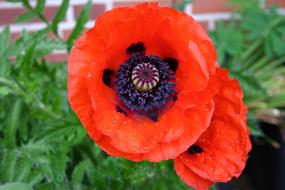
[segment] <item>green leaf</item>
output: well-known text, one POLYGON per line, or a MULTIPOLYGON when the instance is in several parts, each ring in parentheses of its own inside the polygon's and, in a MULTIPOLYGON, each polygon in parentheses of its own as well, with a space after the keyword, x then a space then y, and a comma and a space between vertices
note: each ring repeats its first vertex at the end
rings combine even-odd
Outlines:
POLYGON ((4 77, 8 77, 9 76, 11 72, 11 68, 12 66, 5 57, 0 57, 0 63, 1 61, 0 66, 0 76, 4 77))
POLYGON ((58 24, 63 20, 64 20, 69 4, 69 0, 63 0, 59 8, 56 13, 56 14, 53 19, 51 25, 52 29, 56 34, 57 32, 58 24))
POLYGON ((72 47, 73 43, 79 36, 83 31, 84 29, 85 24, 88 20, 91 12, 92 7, 91 4, 91 0, 88 1, 88 2, 83 8, 80 13, 79 18, 78 16, 77 21, 74 29, 71 33, 69 37, 66 42, 68 46, 69 50, 72 47))
POLYGON ((0 35, 0 56, 2 56, 4 51, 5 51, 7 46, 8 46, 10 37, 10 31, 9 27, 5 26, 3 30, 0 35))
POLYGON ((3 185, 0 186, 0 190, 33 190, 31 186, 28 184, 20 182, 10 182, 12 183, 7 183, 3 185))
POLYGON ((35 11, 39 13, 43 13, 41 12, 43 11, 45 6, 46 0, 37 0, 37 5, 36 3, 35 11))
POLYGON ((38 41, 34 40, 30 47, 26 50, 24 55, 23 58, 22 62, 23 68, 22 68, 24 73, 27 74, 28 74, 33 70, 31 69, 34 64, 33 59, 35 55, 34 53, 36 46, 37 42, 38 41))
POLYGON ((263 74, 268 74, 268 72, 271 72, 273 75, 273 72, 275 69, 280 67, 281 66, 282 68, 282 65, 285 61, 285 54, 284 56, 277 59, 271 62, 269 62, 265 65, 257 72, 256 73, 256 74, 265 73, 263 74))
POLYGON ((92 167, 92 163, 89 162, 91 161, 85 160, 87 161, 80 162, 74 169, 72 173, 72 182, 74 189, 79 189, 78 187, 78 185, 79 187, 82 182, 82 178, 83 180, 84 175, 87 171, 88 170, 92 167))
POLYGON ((17 99, 13 105, 9 116, 7 119, 7 124, 4 131, 4 137, 5 135, 4 141, 7 147, 11 148, 15 147, 16 141, 16 132, 17 124, 19 121, 21 111, 23 102, 22 101, 21 99, 17 99))
POLYGON ((285 45, 284 40, 285 42, 285 36, 279 36, 277 33, 273 32, 271 33, 272 45, 272 49, 273 49, 275 54, 278 56, 280 56, 284 54, 285 50, 285 45))
POLYGON ((64 180, 66 175, 65 172, 69 158, 66 154, 63 154, 63 150, 59 150, 61 151, 56 153, 57 154, 52 155, 50 162, 50 167, 52 168, 53 174, 52 176, 55 183, 62 183, 64 180))
POLYGON ((250 130, 251 135, 259 137, 263 137, 265 136, 261 129, 258 127, 258 123, 252 112, 249 112, 247 115, 247 124, 250 130))
POLYGON ((0 86, 0 96, 5 96, 12 93, 13 92, 9 87, 5 86, 0 86))
POLYGON ((37 15, 35 12, 27 12, 21 15, 15 19, 15 23, 22 23, 35 18, 37 15))
POLYGON ((230 0, 230 4, 231 2, 234 6, 239 8, 241 12, 242 11, 243 11, 250 8, 258 8, 260 4, 260 1, 258 0, 230 0))
POLYGON ((5 177, 6 181, 13 181, 15 177, 16 171, 16 167, 19 156, 13 149, 12 151, 8 151, 3 161, 3 164, 5 164, 5 176, 2 177, 5 177))
POLYGON ((18 173, 16 179, 18 181, 24 181, 28 178, 30 173, 32 169, 32 164, 30 160, 26 159, 22 159, 18 162, 17 169, 18 173))
POLYGON ((255 40, 260 37, 267 28, 270 22, 268 22, 268 20, 266 16, 263 11, 264 10, 253 8, 255 9, 252 8, 248 9, 247 9, 242 16, 241 21, 241 28, 249 33, 246 35, 247 39, 251 41, 255 40))
POLYGON ((29 143, 21 146, 20 150, 25 153, 28 154, 33 154, 31 155, 39 154, 43 154, 48 152, 52 149, 50 145, 51 144, 46 144, 39 142, 34 142, 36 143, 30 142, 29 143))
POLYGON ((268 62, 269 61, 268 56, 265 56, 263 57, 258 60, 254 62, 250 65, 249 64, 249 68, 247 68, 249 72, 253 73, 259 70, 260 69, 262 69, 268 62))
POLYGON ((9 27, 5 26, 3 30, 0 35, 0 76, 4 77, 8 77, 10 73, 11 69, 11 65, 10 64, 8 61, 7 54, 10 50, 8 47, 10 38, 10 31, 9 27))
POLYGON ((30 9, 32 8, 31 4, 30 4, 29 0, 22 0, 22 4, 26 7, 30 9))
POLYGON ((271 97, 269 103, 268 101, 268 106, 271 107, 284 107, 285 105, 285 94, 277 94, 279 95, 275 95, 275 97, 271 97))
POLYGON ((225 26, 222 21, 218 22, 217 32, 217 36, 220 41, 220 46, 222 46, 225 51, 231 55, 237 55, 241 53, 243 49, 243 39, 242 35, 240 31, 236 30, 236 25, 233 20, 232 22, 225 26))
POLYGON ((65 50, 66 48, 66 44, 62 41, 50 40, 52 39, 47 38, 40 41, 36 45, 35 50, 39 58, 40 57, 46 55, 54 51, 59 50, 65 50))
POLYGON ((26 181, 29 181, 30 186, 35 186, 35 185, 40 183, 44 178, 47 174, 47 172, 43 171, 41 170, 43 169, 36 169, 38 170, 33 170, 28 177, 28 180, 26 181))

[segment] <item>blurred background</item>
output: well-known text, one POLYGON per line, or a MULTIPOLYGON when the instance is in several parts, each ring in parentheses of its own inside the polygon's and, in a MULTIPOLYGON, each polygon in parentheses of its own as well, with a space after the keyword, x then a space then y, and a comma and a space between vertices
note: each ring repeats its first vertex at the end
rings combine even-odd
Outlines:
MULTIPOLYGON (((97 16, 110 9, 122 6, 129 6, 148 1, 132 0, 38 0, 33 1, 23 0, 0 0, 0 190, 26 190, 37 189, 41 190, 90 189, 137 189, 172 190, 189 189, 175 174, 172 161, 167 161, 159 163, 151 163, 147 162, 135 163, 119 158, 110 157, 98 148, 94 142, 90 140, 77 118, 71 110, 67 101, 66 81, 67 75, 66 67, 69 52, 77 38, 88 28, 93 26, 97 16)), ((230 190, 285 190, 285 154, 284 150, 285 126, 285 15, 285 0, 157 0, 161 6, 173 7, 193 16, 208 32, 215 44, 219 56, 217 61, 221 66, 230 70, 230 75, 238 79, 244 91, 244 100, 249 109, 248 120, 253 146, 246 168, 241 177, 225 184, 217 184, 211 189, 230 190)))

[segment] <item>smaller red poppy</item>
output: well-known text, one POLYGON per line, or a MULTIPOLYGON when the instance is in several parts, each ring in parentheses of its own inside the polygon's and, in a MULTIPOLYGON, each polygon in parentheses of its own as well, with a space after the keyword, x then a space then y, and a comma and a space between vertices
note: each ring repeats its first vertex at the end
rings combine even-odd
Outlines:
POLYGON ((233 177, 239 177, 245 165, 251 146, 249 135, 249 131, 246 125, 246 115, 247 109, 242 100, 243 95, 241 89, 237 80, 230 80, 228 73, 225 69, 217 68, 215 76, 219 83, 219 88, 217 93, 213 98, 215 106, 213 116, 209 127, 201 136, 195 144, 189 147, 187 151, 178 156, 174 161, 174 166, 178 175, 186 184, 199 190, 206 190, 215 182, 227 182, 233 177))

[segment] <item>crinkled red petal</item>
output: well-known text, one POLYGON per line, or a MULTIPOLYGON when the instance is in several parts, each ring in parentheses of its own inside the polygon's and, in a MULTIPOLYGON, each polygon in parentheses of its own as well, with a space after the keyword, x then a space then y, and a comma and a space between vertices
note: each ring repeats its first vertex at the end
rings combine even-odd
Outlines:
POLYGON ((114 138, 103 138, 97 142, 107 153, 113 156, 122 156, 128 159, 135 161, 147 160, 155 162, 158 162, 162 160, 172 159, 178 156, 178 152, 182 152, 195 142, 200 135, 196 135, 206 130, 209 125, 210 120, 212 116, 214 104, 211 101, 208 105, 199 107, 191 108, 187 109, 184 114, 188 115, 184 119, 184 125, 183 134, 181 134, 181 137, 171 141, 166 140, 167 136, 163 137, 165 141, 158 144, 155 147, 152 151, 144 153, 129 153, 124 150, 116 148, 119 146, 114 146, 112 142, 114 138), (195 123, 195 125, 189 125, 189 121, 195 123))
POLYGON ((238 177, 241 173, 245 165, 251 146, 249 135, 249 131, 246 125, 246 107, 242 101, 242 94, 240 86, 236 80, 230 80, 229 76, 227 71, 219 68, 216 75, 220 83, 220 87, 218 92, 214 99, 215 105, 215 109, 210 127, 204 132, 195 144, 203 149, 202 153, 191 154, 185 152, 179 156, 180 160, 188 167, 197 174, 203 178, 213 181, 225 182, 230 180, 233 176, 238 177))
POLYGON ((174 160, 174 167, 177 174, 185 183, 191 187, 195 188, 197 190, 208 190, 209 188, 213 183, 213 182, 207 179, 201 177, 194 172, 181 161, 179 157, 174 160))
POLYGON ((245 124, 242 118, 238 116, 226 116, 217 120, 213 120, 209 128, 199 139, 195 144, 199 146, 203 149, 202 153, 193 154, 193 155, 186 152, 179 156, 181 160, 186 165, 193 171, 202 177, 214 181, 225 182, 230 180, 233 176, 238 177, 241 173, 245 165, 248 155, 248 153, 251 147, 249 139, 249 133, 245 128, 245 124))

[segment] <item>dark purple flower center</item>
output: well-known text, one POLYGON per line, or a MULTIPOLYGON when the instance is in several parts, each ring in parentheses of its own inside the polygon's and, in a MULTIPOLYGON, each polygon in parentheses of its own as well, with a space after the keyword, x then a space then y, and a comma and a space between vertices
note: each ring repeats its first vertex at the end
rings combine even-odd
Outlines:
POLYGON ((118 97, 125 106, 120 106, 116 103, 115 107, 116 111, 125 115, 128 116, 128 112, 126 109, 145 115, 154 121, 157 121, 159 116, 160 110, 164 108, 167 102, 171 101, 175 102, 177 99, 177 93, 175 90, 175 83, 174 74, 178 68, 179 62, 175 59, 170 57, 162 59, 160 57, 151 55, 146 57, 145 53, 146 49, 142 42, 138 42, 130 45, 126 50, 126 52, 129 56, 125 63, 121 64, 117 72, 107 68, 103 70, 102 79, 103 83, 110 88, 115 87, 118 97))
MULTIPOLYGON (((129 110, 133 111, 137 111, 143 113, 148 113, 153 115, 160 109, 164 107, 166 103, 172 96, 176 94, 175 91, 174 72, 170 68, 167 63, 157 56, 147 56, 142 52, 135 51, 135 53, 132 53, 127 61, 121 65, 117 73, 115 82, 116 90, 117 94, 120 99, 129 110)), ((136 50, 133 46, 132 48, 136 50)))

